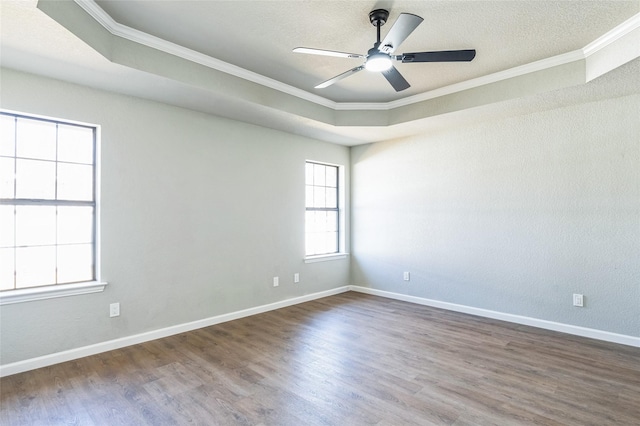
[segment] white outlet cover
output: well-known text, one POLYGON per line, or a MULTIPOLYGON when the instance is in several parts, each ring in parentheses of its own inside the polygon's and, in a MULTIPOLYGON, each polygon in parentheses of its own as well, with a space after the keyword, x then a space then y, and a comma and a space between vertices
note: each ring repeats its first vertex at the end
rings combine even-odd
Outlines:
POLYGON ((274 277, 273 280, 273 286, 275 287, 279 286, 279 277, 274 277))
POLYGON ((584 305, 584 298, 582 294, 573 294, 573 305, 579 307, 583 307, 584 305))
POLYGON ((120 304, 118 303, 113 303, 111 304, 110 305, 110 317, 116 317, 120 315, 120 304))

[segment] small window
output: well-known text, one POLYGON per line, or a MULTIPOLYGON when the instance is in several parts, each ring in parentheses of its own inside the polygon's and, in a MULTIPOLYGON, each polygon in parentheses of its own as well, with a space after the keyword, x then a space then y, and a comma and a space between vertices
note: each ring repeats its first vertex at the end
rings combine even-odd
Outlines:
POLYGON ((306 162, 306 219, 305 224, 306 230, 305 234, 306 242, 306 256, 315 256, 339 253, 340 249, 340 222, 339 166, 310 162, 306 162))
POLYGON ((96 281, 96 127, 5 112, 0 113, 0 291, 7 291, 90 281, 96 281))

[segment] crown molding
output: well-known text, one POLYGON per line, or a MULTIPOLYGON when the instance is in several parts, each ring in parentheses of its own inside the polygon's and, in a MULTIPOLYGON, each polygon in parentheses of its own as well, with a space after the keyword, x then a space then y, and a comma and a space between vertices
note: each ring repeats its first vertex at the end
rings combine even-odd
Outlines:
POLYGON ((389 110, 460 92, 539 71, 562 65, 584 59, 585 57, 581 49, 568 53, 559 55, 509 69, 435 89, 424 93, 408 97, 382 104, 364 103, 341 103, 337 105, 337 110, 351 110, 374 109, 389 110))
POLYGON ((199 64, 279 91, 332 109, 336 109, 336 102, 308 92, 262 75, 231 64, 163 39, 118 23, 92 0, 73 0, 111 34, 131 41, 199 64))
POLYGON ((583 48, 570 52, 465 81, 446 86, 423 93, 389 102, 368 102, 364 103, 348 102, 336 102, 276 80, 217 59, 204 54, 118 23, 93 0, 73 0, 111 34, 131 41, 234 76, 331 109, 337 111, 387 111, 498 82, 578 61, 583 60, 620 39, 640 27, 640 12, 583 48))
POLYGON ((640 29, 640 13, 638 13, 594 41, 583 48, 582 51, 585 57, 588 57, 615 42, 635 30, 640 29))

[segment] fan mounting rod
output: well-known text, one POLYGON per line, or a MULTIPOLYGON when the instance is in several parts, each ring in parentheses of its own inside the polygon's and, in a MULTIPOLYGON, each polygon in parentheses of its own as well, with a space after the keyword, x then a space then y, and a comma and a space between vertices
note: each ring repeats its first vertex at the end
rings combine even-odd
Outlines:
POLYGON ((382 9, 377 9, 369 12, 369 17, 371 24, 377 28, 377 43, 379 46, 380 40, 380 29, 386 22, 390 13, 386 10, 382 9))

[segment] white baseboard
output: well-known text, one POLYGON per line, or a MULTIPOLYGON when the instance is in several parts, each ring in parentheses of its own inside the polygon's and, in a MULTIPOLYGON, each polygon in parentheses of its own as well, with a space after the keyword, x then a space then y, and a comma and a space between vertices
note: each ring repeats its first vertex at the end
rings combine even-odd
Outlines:
POLYGON ((349 291, 349 285, 329 290, 315 293, 243 310, 220 315, 199 320, 112 340, 42 356, 0 366, 0 377, 3 377, 60 363, 141 343, 174 335, 217 324, 286 307, 349 291))
POLYGON ((595 329, 588 328, 522 316, 451 303, 402 294, 369 288, 350 285, 349 290, 418 304, 489 318, 565 333, 610 342, 636 347, 640 347, 640 337, 618 334, 595 329))
POLYGON ((207 318, 200 320, 112 340, 4 365, 0 365, 0 378, 72 360, 186 332, 205 327, 286 307, 349 291, 353 291, 368 294, 469 314, 581 336, 640 348, 640 338, 593 329, 489 310, 396 293, 357 286, 349 285, 251 308, 207 318))

